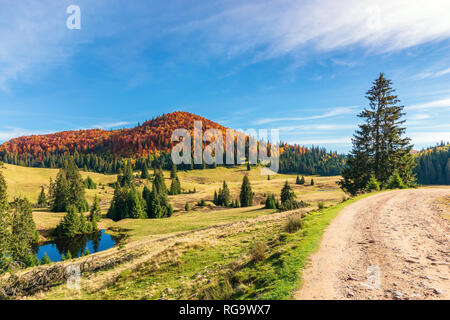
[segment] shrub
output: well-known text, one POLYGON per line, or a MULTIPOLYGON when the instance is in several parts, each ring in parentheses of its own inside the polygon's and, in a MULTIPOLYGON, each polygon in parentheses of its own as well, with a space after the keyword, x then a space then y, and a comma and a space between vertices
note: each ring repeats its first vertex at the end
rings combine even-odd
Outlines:
POLYGON ((250 260, 256 263, 257 262, 264 261, 266 258, 266 246, 264 242, 257 242, 252 248, 250 251, 250 260))
POLYGON ((318 209, 320 210, 325 208, 325 205, 323 201, 319 201, 318 204, 318 209))
POLYGON ((407 187, 403 182, 401 178, 398 173, 399 172, 394 172, 390 177, 387 182, 386 185, 386 189, 403 189, 407 187))
POLYGON ((284 228, 285 232, 292 233, 293 233, 302 228, 303 224, 303 223, 302 219, 300 215, 293 215, 295 216, 291 216, 288 218, 284 228))
POLYGON ((43 258, 42 256, 42 258, 40 263, 43 265, 48 264, 50 264, 52 262, 50 258, 49 257, 45 251, 43 258))
POLYGON ((185 211, 189 211, 190 207, 189 209, 189 204, 190 203, 186 202, 185 207, 185 211))
POLYGON ((265 208, 268 209, 276 209, 277 207, 276 208, 276 203, 274 195, 269 195, 266 200, 265 203, 265 208))
POLYGON ((379 191, 380 189, 380 184, 378 180, 373 176, 372 176, 368 182, 366 188, 367 191, 370 192, 375 191, 379 191))

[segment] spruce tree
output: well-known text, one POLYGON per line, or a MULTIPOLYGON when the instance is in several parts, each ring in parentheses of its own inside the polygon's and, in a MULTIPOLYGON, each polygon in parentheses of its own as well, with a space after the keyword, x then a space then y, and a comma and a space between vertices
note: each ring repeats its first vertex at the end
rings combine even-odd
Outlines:
POLYGON ((253 205, 253 198, 254 194, 252 191, 249 179, 247 175, 245 175, 241 186, 240 199, 240 203, 241 207, 248 207, 253 205))
POLYGON ((45 252, 40 262, 42 266, 43 265, 44 265, 52 263, 51 259, 49 257, 46 252, 45 252))
POLYGON ((39 207, 46 207, 47 205, 47 201, 44 188, 42 185, 41 190, 41 191, 38 198, 38 202, 37 203, 39 207))
POLYGON ((300 185, 301 183, 300 177, 297 175, 296 182, 297 185, 300 185))
MULTIPOLYGON (((101 218, 101 211, 99 203, 99 199, 97 195, 95 195, 94 200, 94 201, 91 207, 89 219, 93 224, 94 222, 96 227, 97 222, 99 222, 101 218)), ((93 228, 95 229, 97 228, 93 228)))
POLYGON ((141 177, 143 179, 148 179, 149 176, 148 171, 147 165, 145 161, 142 166, 141 177))
POLYGON ((303 185, 305 184, 305 178, 303 175, 300 180, 300 184, 303 185))
MULTIPOLYGON (((11 221, 11 216, 9 212, 9 205, 7 195, 7 187, 5 179, 1 171, 0 172, 0 267, 6 267, 8 263, 8 259, 9 245, 11 234, 11 227, 10 229, 11 221)), ((0 163, 0 169, 4 168, 3 167, 2 163, 0 163)))
POLYGON ((177 175, 177 167, 175 163, 172 164, 172 165, 170 177, 172 178, 170 179, 174 179, 177 175))
POLYGON ((412 145, 409 138, 403 136, 406 129, 403 125, 405 121, 401 119, 405 114, 398 98, 392 86, 392 81, 385 78, 383 73, 373 83, 372 88, 367 92, 366 96, 369 101, 369 107, 365 109, 357 116, 364 119, 364 123, 360 125, 352 140, 353 148, 348 158, 346 166, 341 174, 343 178, 339 183, 344 191, 354 194, 364 191, 372 175, 384 186, 395 171, 406 185, 412 185, 415 180, 412 170, 414 166, 414 160, 411 154, 412 145))

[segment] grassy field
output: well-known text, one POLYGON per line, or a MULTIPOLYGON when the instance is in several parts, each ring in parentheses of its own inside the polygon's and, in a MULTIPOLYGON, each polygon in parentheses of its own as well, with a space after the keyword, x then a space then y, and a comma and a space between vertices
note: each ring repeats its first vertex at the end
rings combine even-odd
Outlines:
MULTIPOLYGON (((305 176, 306 185, 295 185, 296 175, 273 175, 270 180, 260 174, 259 167, 248 171, 244 168, 217 168, 205 170, 179 171, 178 175, 184 190, 196 189, 197 193, 188 193, 169 197, 176 210, 172 217, 164 219, 127 219, 116 222, 104 217, 99 226, 109 232, 126 234, 121 246, 91 255, 100 259, 118 254, 124 250, 135 253, 138 257, 108 270, 97 272, 83 280, 83 290, 74 293, 63 286, 58 286, 45 293, 38 294, 32 298, 52 299, 56 298, 81 299, 287 299, 300 282, 300 272, 309 254, 315 250, 324 229, 343 207, 355 200, 342 202, 346 197, 336 184, 339 177, 316 177, 305 176), (223 180, 227 181, 233 199, 238 197, 243 175, 249 175, 255 198, 253 207, 232 209, 217 207, 212 204, 213 192, 221 187, 223 180), (278 196, 287 179, 299 199, 309 203, 309 207, 292 212, 278 213, 274 210, 265 210, 260 203, 266 195, 272 193, 278 196), (288 234, 285 229, 289 216, 309 213, 303 219, 303 229, 288 234), (263 258, 257 261, 253 259, 255 248, 263 251, 263 258), (202 199, 207 201, 206 207, 197 207, 197 202, 202 199), (183 207, 187 201, 192 209, 186 213, 183 207), (320 201, 328 208, 316 210, 320 201), (309 185, 312 177, 315 184, 309 185)), ((3 172, 7 180, 9 196, 26 196, 36 202, 42 184, 47 187, 49 178, 55 178, 57 173, 55 169, 26 168, 6 165, 3 172)), ((65 213, 53 213, 45 209, 37 209, 32 213, 43 240, 47 240, 49 233, 63 217, 65 213)), ((105 215, 114 190, 107 187, 103 189, 85 190, 90 203, 96 193, 100 196, 102 210, 105 215)), ((91 176, 96 183, 107 184, 116 180, 116 176, 82 172, 83 177, 91 176)), ((135 179, 140 190, 151 182, 135 179)), ((170 186, 169 172, 164 172, 167 186, 170 186)))
MULTIPOLYGON (((157 220, 126 220, 115 222, 104 218, 100 224, 100 228, 116 227, 127 231, 130 240, 140 239, 146 236, 193 230, 221 223, 225 223, 255 217, 269 213, 265 210, 261 210, 261 202, 265 200, 265 195, 272 193, 278 196, 287 179, 297 195, 298 200, 303 200, 314 206, 319 202, 323 202, 327 205, 331 205, 341 201, 344 194, 337 186, 336 182, 339 177, 331 177, 305 176, 306 185, 295 185, 296 175, 279 174, 271 176, 271 180, 267 180, 267 175, 261 175, 260 168, 257 167, 248 172, 245 167, 236 167, 228 168, 220 167, 215 169, 184 171, 178 172, 182 187, 186 191, 196 189, 197 193, 187 193, 169 197, 175 210, 174 216, 169 219, 157 220), (212 202, 214 191, 219 189, 225 179, 230 189, 232 199, 239 198, 240 187, 244 174, 249 176, 255 196, 253 208, 226 209, 215 207, 212 202), (198 207, 197 203, 203 199, 207 202, 207 207, 198 207), (185 213, 184 208, 186 201, 192 210, 185 213), (309 185, 312 177, 315 181, 314 186, 309 185)), ((8 185, 8 194, 10 198, 21 196, 25 196, 33 202, 37 201, 41 186, 45 187, 47 192, 50 178, 55 179, 58 169, 31 168, 8 165, 2 170, 8 185)), ((86 190, 87 202, 92 203, 94 196, 98 194, 104 216, 115 191, 106 185, 117 180, 116 175, 107 175, 80 171, 83 178, 89 176, 98 184, 104 184, 104 189, 86 190)), ((51 230, 57 225, 64 215, 63 213, 53 213, 43 209, 36 209, 33 214, 38 230, 42 236, 41 240, 46 241, 51 230)), ((142 190, 146 183, 149 187, 152 182, 137 179, 138 190, 142 190)), ((167 187, 170 187, 170 171, 164 171, 167 187)))
MULTIPOLYGON (((289 299, 301 283, 301 272, 307 262, 308 256, 318 248, 323 231, 344 207, 362 197, 358 197, 331 207, 306 213, 307 209, 296 212, 279 213, 258 217, 250 220, 245 224, 240 223, 222 228, 214 228, 204 231, 197 231, 173 240, 168 239, 155 242, 148 250, 146 257, 114 269, 105 271, 82 279, 82 288, 78 291, 68 290, 65 285, 58 286, 46 292, 29 298, 34 299, 289 299), (286 226, 291 218, 303 213, 303 227, 290 233, 286 232, 286 226)), ((146 242, 141 242, 141 246, 145 248, 146 242)))

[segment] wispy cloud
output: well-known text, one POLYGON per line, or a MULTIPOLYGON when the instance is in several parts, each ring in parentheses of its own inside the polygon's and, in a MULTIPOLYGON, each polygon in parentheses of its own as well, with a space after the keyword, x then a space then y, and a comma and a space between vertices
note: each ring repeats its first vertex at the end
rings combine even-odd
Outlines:
POLYGON ((258 125, 265 124, 274 122, 289 121, 300 121, 311 120, 322 119, 337 116, 339 115, 352 114, 355 112, 356 106, 353 106, 349 107, 338 107, 331 110, 322 114, 318 115, 303 117, 291 117, 269 118, 264 118, 258 119, 253 123, 258 125))
POLYGON ((418 110, 434 108, 449 108, 450 106, 450 98, 446 98, 446 99, 435 100, 423 103, 410 105, 405 108, 408 110, 418 110))
POLYGON ((431 78, 437 78, 445 75, 450 74, 450 68, 447 68, 442 70, 436 71, 429 71, 421 73, 415 76, 414 78, 420 80, 431 78))
POLYGON ((40 134, 45 134, 52 133, 49 131, 36 131, 34 132, 30 130, 21 128, 13 127, 5 127, 1 129, 0 130, 0 143, 2 143, 11 139, 23 136, 33 135, 40 134))
POLYGON ((307 48, 319 51, 330 51, 346 47, 359 46, 374 52, 384 53, 396 51, 432 41, 444 39, 450 37, 450 2, 446 0, 425 1, 419 0, 398 0, 394 1, 384 0, 363 1, 357 0, 342 0, 302 1, 286 0, 273 2, 261 1, 232 3, 232 8, 226 8, 219 12, 178 27, 176 32, 199 32, 209 39, 213 39, 210 49, 219 53, 225 53, 229 58, 252 50, 256 61, 293 53, 296 54, 307 48))

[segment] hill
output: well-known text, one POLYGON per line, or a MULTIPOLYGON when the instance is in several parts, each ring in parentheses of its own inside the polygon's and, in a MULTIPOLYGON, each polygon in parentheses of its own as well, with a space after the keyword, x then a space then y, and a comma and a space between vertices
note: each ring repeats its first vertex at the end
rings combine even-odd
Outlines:
MULTIPOLYGON (((60 132, 51 134, 26 136, 13 139, 0 146, 0 161, 11 164, 30 167, 59 168, 68 157, 73 157, 77 166, 84 169, 101 173, 117 173, 122 166, 124 159, 131 159, 135 169, 140 169, 145 163, 147 167, 153 167, 155 159, 161 167, 170 169, 171 165, 170 151, 173 145, 171 138, 172 132, 176 129, 183 128, 189 130, 193 136, 194 121, 201 121, 204 131, 208 129, 217 129, 221 131, 225 140, 226 127, 200 116, 191 113, 178 111, 160 116, 135 127, 127 129, 109 130, 96 129, 60 132)), ((286 173, 338 175, 344 164, 344 156, 317 147, 307 148, 295 145, 282 144, 280 150, 280 172, 286 173)), ((184 165, 180 169, 200 169, 206 167, 201 165, 184 165)))
POLYGON ((415 160, 417 165, 414 170, 414 172, 417 176, 417 181, 421 184, 429 184, 450 185, 450 144, 446 144, 442 142, 436 146, 425 149, 415 155, 416 156, 415 160))

